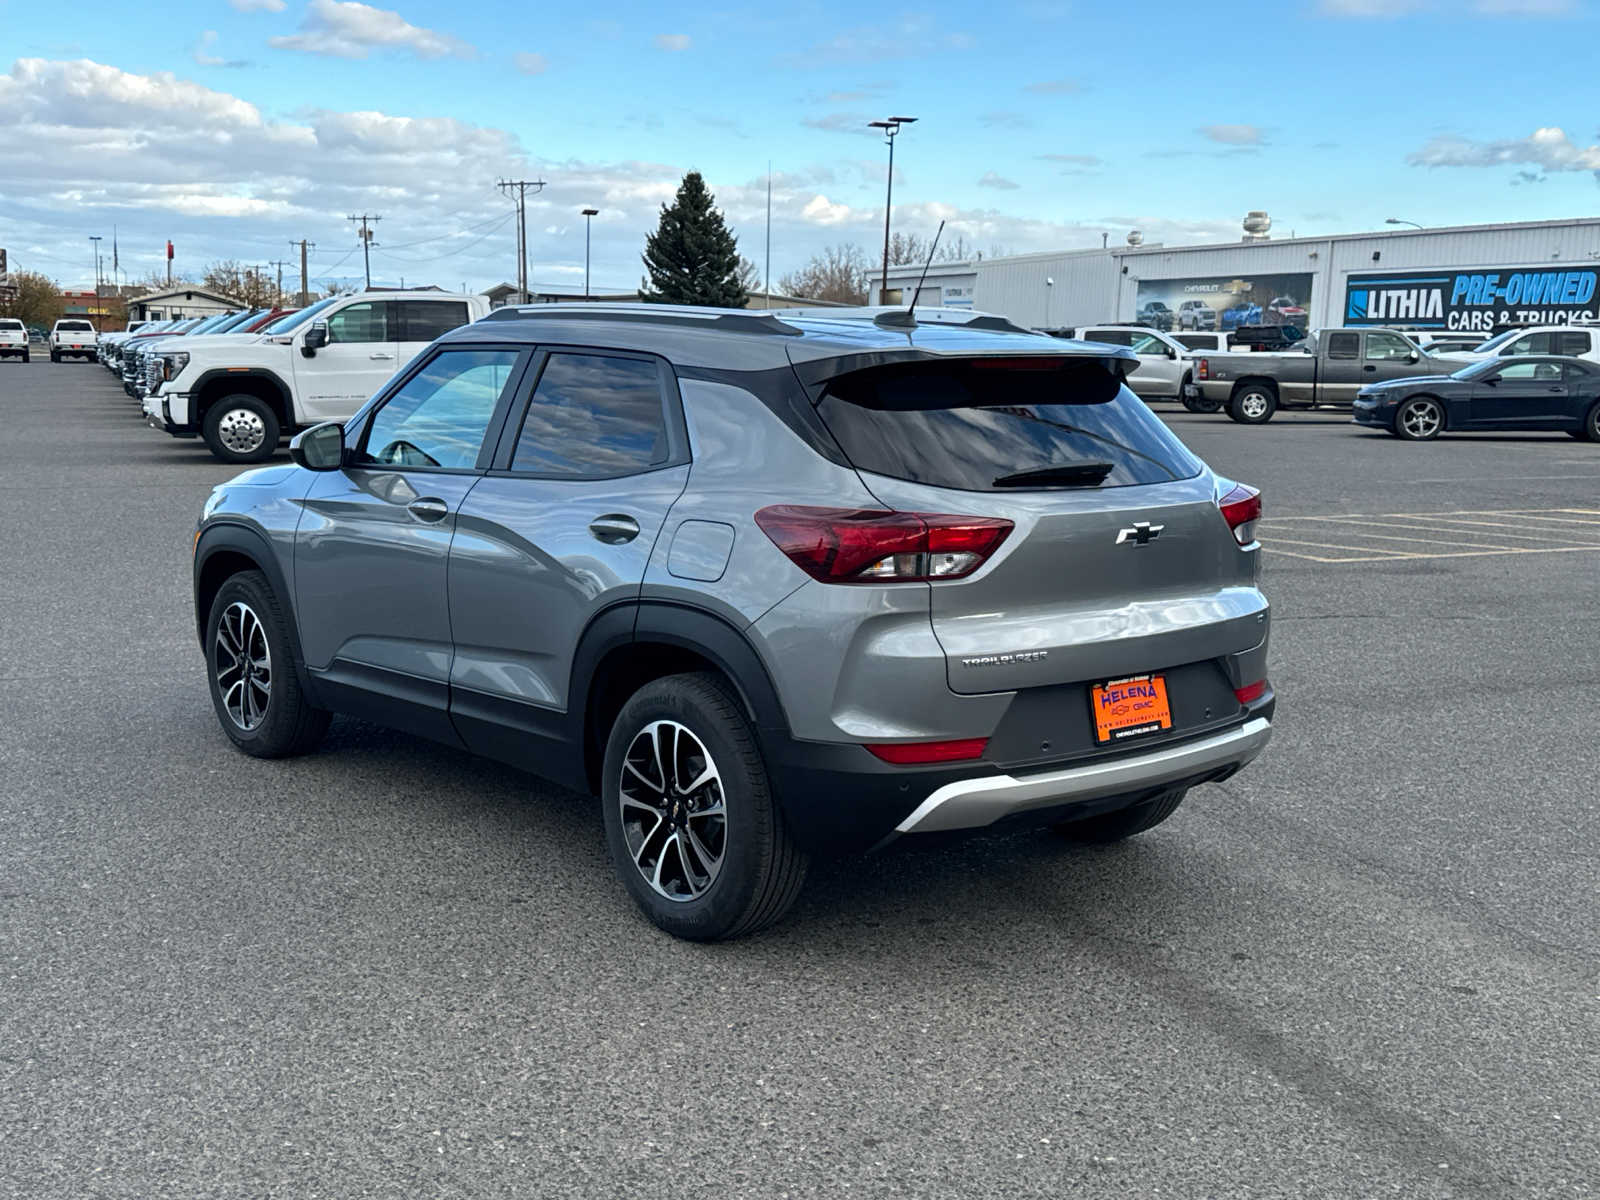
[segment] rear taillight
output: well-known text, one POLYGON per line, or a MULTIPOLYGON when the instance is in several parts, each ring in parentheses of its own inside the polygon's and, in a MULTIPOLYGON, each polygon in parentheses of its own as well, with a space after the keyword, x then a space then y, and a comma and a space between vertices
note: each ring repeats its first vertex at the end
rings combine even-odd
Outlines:
POLYGON ((1261 492, 1247 485, 1236 484, 1218 500, 1219 509, 1240 546, 1246 546, 1255 541, 1255 524, 1262 514, 1261 492))
POLYGON ((1208 359, 1201 358, 1197 365, 1196 374, 1198 379, 1205 380, 1210 379, 1209 363, 1208 359))
POLYGON ((867 745, 866 749, 883 761, 897 765, 906 765, 975 760, 982 757, 987 745, 987 737, 944 741, 904 743, 880 743, 867 745))
POLYGON ((1003 519, 935 514, 788 505, 765 507, 754 516, 757 523, 778 548, 810 576, 825 583, 870 583, 931 581, 963 578, 978 569, 1010 533, 1014 523, 1003 519))
POLYGON ((1235 690, 1236 699, 1242 704, 1249 704, 1261 698, 1267 692, 1268 684, 1267 679, 1263 679, 1235 690))

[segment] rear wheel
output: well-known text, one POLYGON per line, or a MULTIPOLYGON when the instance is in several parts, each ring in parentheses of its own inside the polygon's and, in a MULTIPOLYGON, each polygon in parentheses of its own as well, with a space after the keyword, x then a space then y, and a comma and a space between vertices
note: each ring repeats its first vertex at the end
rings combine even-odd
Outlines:
POLYGON ((61 361, 59 353, 54 350, 50 350, 50 361, 53 363, 58 363, 61 361))
POLYGON ((606 839, 613 863, 629 894, 660 929, 685 939, 708 941, 749 934, 781 919, 799 894, 808 860, 793 841, 774 798, 753 728, 736 695, 718 675, 695 673, 668 677, 646 684, 623 706, 607 737, 602 793, 606 839))
POLYGON ((1148 799, 1124 808, 1086 818, 1056 822, 1049 827, 1057 834, 1073 841, 1102 844, 1118 841, 1145 831, 1163 822, 1175 812, 1185 798, 1187 789, 1179 788, 1161 792, 1148 799))
POLYGON ((309 704, 295 670, 285 615, 264 573, 252 570, 239 573, 228 579, 218 591, 207 619, 206 650, 211 697, 222 729, 240 750, 255 757, 274 758, 302 754, 314 748, 327 729, 331 714, 309 704))
POLYGON ((1235 391, 1229 402, 1228 412, 1231 419, 1239 423, 1258 424, 1269 422, 1275 412, 1278 404, 1277 392, 1265 385, 1249 384, 1235 391))
POLYGON ((1581 432, 1574 433, 1575 437, 1580 437, 1591 442, 1600 442, 1600 403, 1595 403, 1588 412, 1581 432))
POLYGON ((203 424, 203 438, 215 457, 227 463, 251 463, 265 460, 275 452, 280 434, 279 420, 271 408, 257 397, 245 393, 226 397, 214 403, 207 412, 203 424))
POLYGON ((1395 414, 1394 431, 1397 437, 1407 440, 1430 440, 1438 436, 1444 426, 1444 415, 1442 407, 1438 401, 1430 397, 1419 397, 1404 402, 1395 414))

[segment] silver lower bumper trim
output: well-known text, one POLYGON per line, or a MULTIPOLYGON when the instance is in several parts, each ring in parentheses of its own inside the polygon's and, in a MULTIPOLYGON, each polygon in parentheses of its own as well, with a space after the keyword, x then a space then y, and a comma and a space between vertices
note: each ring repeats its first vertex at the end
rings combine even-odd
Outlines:
POLYGON ((934 790, 896 829, 901 833, 938 831, 982 827, 1011 814, 1077 801, 1085 801, 1156 786, 1221 767, 1247 763, 1261 753, 1271 737, 1271 722, 1260 716, 1222 734, 1141 755, 1118 758, 1088 765, 1026 776, 999 775, 955 782, 934 790))

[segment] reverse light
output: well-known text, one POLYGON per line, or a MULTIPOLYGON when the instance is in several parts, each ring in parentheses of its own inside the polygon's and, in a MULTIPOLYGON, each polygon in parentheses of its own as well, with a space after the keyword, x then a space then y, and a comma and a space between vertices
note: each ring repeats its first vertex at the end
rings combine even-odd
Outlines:
POLYGON ((780 550, 811 577, 825 583, 923 582, 964 578, 979 568, 1012 531, 1013 523, 1005 519, 935 514, 777 504, 755 513, 756 523, 780 550))
POLYGON ((1244 484, 1236 484, 1218 500, 1218 506, 1239 545, 1247 546, 1255 541, 1255 524, 1262 514, 1261 494, 1259 490, 1244 484))
POLYGON ((1265 693, 1268 687, 1267 679, 1263 679, 1235 690, 1236 699, 1242 704, 1249 704, 1261 698, 1265 693))
POLYGON ((1201 358, 1198 362, 1196 370, 1196 375, 1199 380, 1208 380, 1210 376, 1209 360, 1205 358, 1201 358))
POLYGON ((988 738, 963 739, 929 742, 868 744, 865 748, 881 760, 896 765, 908 765, 976 760, 981 757, 986 749, 988 738))

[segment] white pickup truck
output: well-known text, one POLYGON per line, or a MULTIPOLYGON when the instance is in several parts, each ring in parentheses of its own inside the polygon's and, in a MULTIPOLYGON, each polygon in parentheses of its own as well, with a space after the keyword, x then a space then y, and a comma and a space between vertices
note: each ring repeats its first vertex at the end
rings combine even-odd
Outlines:
POLYGON ((486 296, 432 291, 383 291, 334 296, 283 317, 258 334, 224 334, 163 344, 142 408, 150 424, 176 437, 202 437, 215 457, 229 463, 258 463, 273 454, 282 435, 322 422, 349 418, 399 370, 441 334, 487 315, 490 305, 486 296))
POLYGON ((53 363, 70 356, 93 360, 97 357, 97 346, 98 336, 94 326, 89 320, 76 318, 63 318, 56 321, 49 336, 50 358, 53 363))
POLYGON ((28 330, 22 321, 16 318, 2 317, 0 321, 0 357, 19 356, 25 364, 30 359, 28 330))

